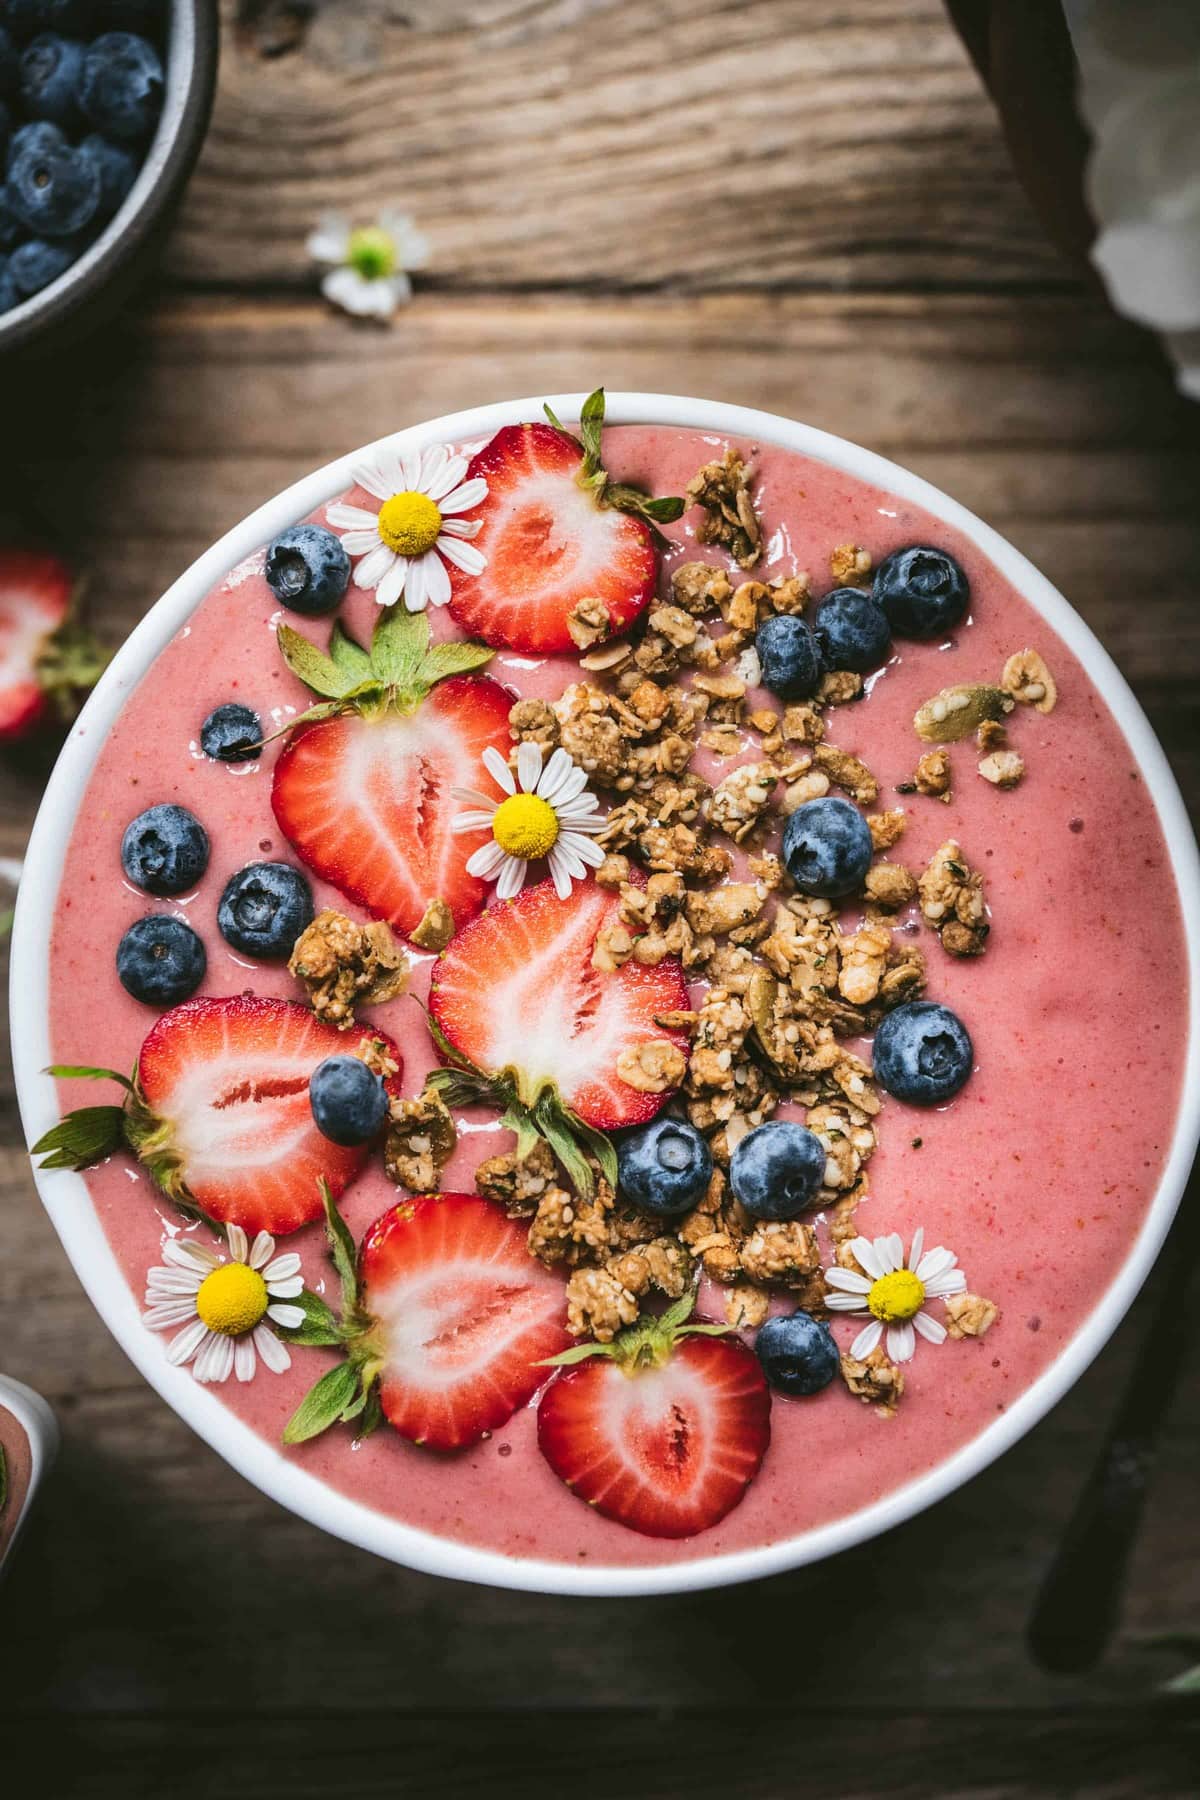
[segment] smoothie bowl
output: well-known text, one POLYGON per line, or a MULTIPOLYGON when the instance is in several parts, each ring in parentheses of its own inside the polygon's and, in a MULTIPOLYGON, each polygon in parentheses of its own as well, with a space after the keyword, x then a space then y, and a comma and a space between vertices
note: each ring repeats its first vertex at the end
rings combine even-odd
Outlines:
POLYGON ((232 530, 155 605, 103 677, 59 760, 31 841, 14 933, 12 1019, 19 1092, 43 1200, 94 1303, 131 1358, 174 1409, 261 1489, 324 1528, 411 1567, 497 1584, 568 1593, 641 1593, 732 1582, 818 1559, 900 1522, 983 1468, 1065 1393, 1120 1320, 1162 1243, 1191 1165, 1200 1110, 1195 955, 1182 923, 1200 901, 1195 845, 1166 761, 1120 675, 1068 604, 997 534, 913 475, 841 440, 765 413, 658 395, 592 395, 487 407, 397 434, 302 481, 232 530))

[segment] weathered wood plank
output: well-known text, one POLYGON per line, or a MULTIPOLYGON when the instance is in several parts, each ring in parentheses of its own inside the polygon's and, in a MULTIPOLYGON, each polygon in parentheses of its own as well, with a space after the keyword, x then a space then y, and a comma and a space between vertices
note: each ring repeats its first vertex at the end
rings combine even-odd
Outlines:
POLYGON ((360 214, 394 200, 416 215, 435 245, 431 279, 461 289, 572 287, 649 288, 1037 287, 1067 274, 1041 233, 1012 173, 992 109, 937 0, 755 0, 540 0, 466 0, 275 6, 224 3, 224 60, 215 120, 175 243, 173 270, 193 283, 312 282, 303 239, 322 207, 347 207, 360 214))

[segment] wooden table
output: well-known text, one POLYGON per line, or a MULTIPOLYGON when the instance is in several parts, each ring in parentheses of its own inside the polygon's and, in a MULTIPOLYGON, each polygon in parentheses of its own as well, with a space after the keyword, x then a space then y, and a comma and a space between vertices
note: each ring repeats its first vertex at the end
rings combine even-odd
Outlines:
MULTIPOLYGON (((96 614, 114 643, 197 553, 264 497, 326 458, 408 422, 471 402, 596 385, 705 393, 782 411, 855 438, 919 470, 992 521, 1048 572, 1092 623, 1137 688, 1193 801, 1200 797, 1197 413, 1176 399, 1156 349, 1077 283, 1042 239, 1009 169, 994 117, 935 0, 328 0, 230 0, 214 128, 157 284, 138 311, 76 358, 22 377, 12 398, 24 473, 46 512, 87 546, 96 614), (435 240, 434 264, 392 330, 355 327, 319 302, 302 238, 318 211, 404 202, 435 240)), ((1200 1628, 1195 1516, 1200 1365, 1193 1361, 1164 1440, 1117 1643, 1088 1679, 1046 1678, 1022 1647, 1025 1617, 1154 1303, 1154 1285, 1070 1398, 989 1473, 902 1530, 828 1565, 743 1589, 638 1602, 581 1602, 489 1592, 406 1573, 326 1538, 261 1497, 185 1429, 135 1375, 86 1302, 36 1199, 6 1088, 0 1204, 0 1361, 53 1399, 65 1430, 63 1461, 0 1606, 0 1770, 16 1779, 16 1730, 48 1734, 39 1792, 51 1796, 281 1797, 635 1792, 645 1796, 1182 1795, 1196 1791, 1197 1720, 1155 1696, 1185 1657, 1168 1639, 1200 1628)), ((3 767, 0 849, 19 854, 47 764, 36 756, 3 767)))

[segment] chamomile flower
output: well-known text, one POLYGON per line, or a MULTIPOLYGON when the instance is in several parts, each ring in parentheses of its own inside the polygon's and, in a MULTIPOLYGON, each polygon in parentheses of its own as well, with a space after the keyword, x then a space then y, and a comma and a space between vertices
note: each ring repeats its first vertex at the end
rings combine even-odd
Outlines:
POLYGON ((307 251, 315 261, 333 266, 321 281, 321 291, 330 302, 356 316, 386 319, 411 298, 412 286, 408 271, 427 264, 430 246, 408 215, 392 209, 383 209, 374 225, 355 228, 347 216, 336 211, 325 214, 307 240, 307 251))
POLYGON ((351 470, 356 483, 381 503, 376 511, 339 502, 328 507, 326 516, 350 556, 360 558, 353 571, 354 585, 374 592, 377 603, 387 607, 402 598, 409 613, 447 604, 452 594, 447 562, 474 576, 487 565, 484 556, 469 542, 479 531, 481 521, 459 517, 485 498, 489 488, 481 476, 464 481, 469 459, 437 444, 422 452, 382 452, 375 463, 358 465, 351 470))
POLYGON ((453 797, 474 803, 474 808, 453 818, 451 830, 461 833, 490 829, 492 841, 474 852, 466 864, 467 871, 485 881, 496 880, 496 898, 511 899, 524 886, 530 860, 545 857, 557 894, 566 900, 574 879, 584 879, 588 866, 597 867, 605 856, 593 840, 604 824, 597 797, 586 789, 586 775, 560 747, 543 766, 543 748, 528 740, 518 747, 516 782, 506 762, 495 747, 483 751, 483 764, 507 796, 499 803, 473 790, 452 788, 453 797))
POLYGON ((826 1302, 831 1311, 869 1318, 849 1349, 855 1360, 869 1357, 886 1333, 886 1353, 893 1362, 905 1362, 913 1356, 917 1334, 938 1345, 948 1336, 943 1325, 923 1310, 927 1299, 942 1298, 965 1289, 967 1280, 952 1251, 940 1246, 924 1252, 924 1231, 916 1230, 906 1261, 898 1233, 871 1239, 858 1237, 848 1246, 863 1273, 838 1266, 825 1270, 826 1302))
POLYGON ((148 1270, 144 1321, 150 1329, 162 1331, 181 1326, 167 1347, 167 1360, 176 1366, 191 1363, 195 1378, 202 1383, 225 1381, 232 1372, 243 1383, 254 1377, 259 1359, 275 1374, 290 1368, 290 1354, 271 1327, 295 1328, 304 1322, 303 1309, 289 1303, 303 1291, 299 1254, 291 1252, 276 1256, 274 1237, 262 1230, 249 1245, 245 1231, 235 1224, 227 1227, 228 1260, 193 1239, 165 1239, 162 1248, 163 1263, 148 1270))

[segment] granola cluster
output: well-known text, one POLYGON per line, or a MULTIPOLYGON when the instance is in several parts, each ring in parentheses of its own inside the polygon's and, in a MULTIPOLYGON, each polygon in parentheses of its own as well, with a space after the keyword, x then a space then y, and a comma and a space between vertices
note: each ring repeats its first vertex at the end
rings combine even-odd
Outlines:
POLYGON ((936 851, 918 881, 921 914, 928 925, 940 935, 943 948, 952 956, 963 958, 978 956, 984 952, 990 930, 986 917, 982 875, 970 868, 957 841, 948 839, 936 851))
POLYGON ((314 1015, 344 1031, 355 1025, 355 1005, 380 1005, 406 992, 410 971, 408 960, 387 923, 379 920, 361 926, 335 910, 323 909, 296 941, 288 965, 289 971, 306 989, 314 1015))
POLYGON ((392 1099, 384 1147, 385 1170, 392 1180, 415 1194, 436 1192, 440 1172, 456 1148, 457 1134, 453 1116, 437 1092, 429 1087, 413 1099, 392 1099))
POLYGON ((750 490, 753 472, 736 449, 730 447, 722 459, 703 465, 689 483, 686 492, 687 504, 702 507, 706 516, 697 533, 700 543, 719 545, 727 550, 741 568, 750 568, 762 555, 762 529, 754 508, 750 490))

